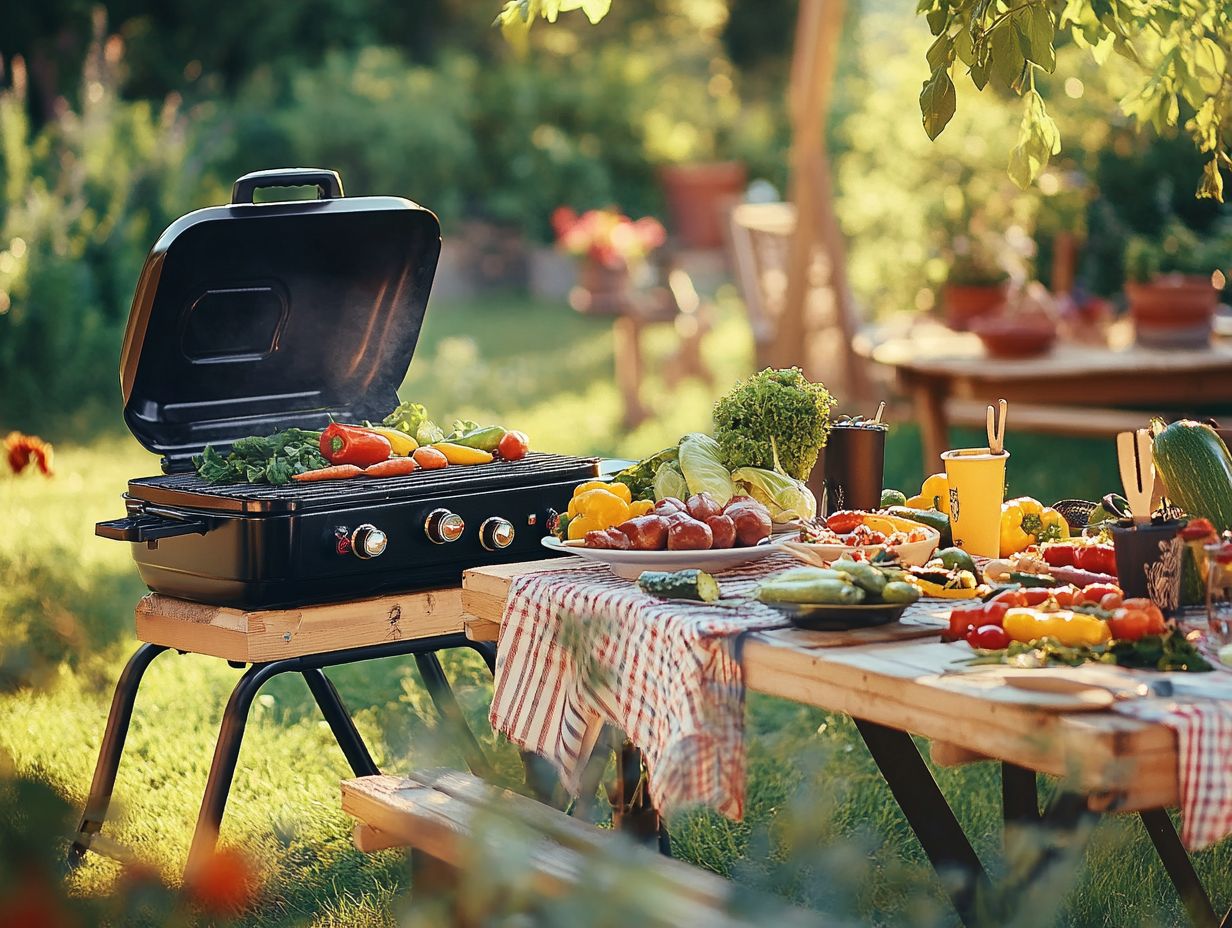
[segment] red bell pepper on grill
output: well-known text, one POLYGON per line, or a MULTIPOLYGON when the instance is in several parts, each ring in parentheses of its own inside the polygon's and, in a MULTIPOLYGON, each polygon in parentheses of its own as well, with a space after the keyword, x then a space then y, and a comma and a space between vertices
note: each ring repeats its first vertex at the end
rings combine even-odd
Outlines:
POLYGON ((366 429, 336 423, 332 423, 323 431, 320 441, 320 452, 333 465, 352 464, 362 468, 387 460, 391 454, 391 444, 383 435, 366 429))

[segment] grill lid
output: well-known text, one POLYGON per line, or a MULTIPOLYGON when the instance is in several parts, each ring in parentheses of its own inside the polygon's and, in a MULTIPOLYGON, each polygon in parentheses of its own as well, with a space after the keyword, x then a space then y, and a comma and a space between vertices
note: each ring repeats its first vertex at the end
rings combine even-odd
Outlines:
POLYGON ((345 197, 338 173, 324 169, 292 168, 251 173, 235 181, 231 204, 190 212, 167 228, 148 254, 136 289, 123 344, 120 372, 126 425, 146 449, 162 454, 164 471, 185 470, 206 444, 225 447, 240 437, 293 427, 321 429, 333 418, 344 421, 380 418, 393 408, 417 342, 440 249, 440 226, 433 212, 399 197, 345 197), (309 185, 317 187, 316 200, 253 203, 258 188, 309 185))

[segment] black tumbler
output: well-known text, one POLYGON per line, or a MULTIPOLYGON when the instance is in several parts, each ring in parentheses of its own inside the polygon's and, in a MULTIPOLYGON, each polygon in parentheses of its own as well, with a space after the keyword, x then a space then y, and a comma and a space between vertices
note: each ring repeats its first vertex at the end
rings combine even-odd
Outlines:
POLYGON ((851 425, 836 423, 831 427, 823 455, 825 498, 824 511, 826 515, 841 510, 879 510, 883 484, 884 453, 887 427, 883 425, 851 425))
POLYGON ((1112 527, 1119 586, 1123 589, 1125 598, 1150 598, 1166 616, 1174 614, 1179 609, 1180 587, 1185 546, 1177 534, 1184 523, 1178 520, 1139 524, 1121 523, 1112 527))

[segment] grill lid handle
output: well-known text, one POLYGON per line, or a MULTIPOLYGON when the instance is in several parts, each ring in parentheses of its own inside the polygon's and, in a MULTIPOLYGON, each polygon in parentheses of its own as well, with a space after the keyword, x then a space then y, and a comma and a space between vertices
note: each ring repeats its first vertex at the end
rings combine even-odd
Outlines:
POLYGON ((256 191, 260 188, 273 187, 316 186, 319 199, 342 198, 344 194, 340 176, 336 171, 320 168, 280 168, 247 173, 234 182, 232 194, 232 204, 253 204, 256 191))
POLYGON ((208 522, 203 518, 188 517, 177 514, 173 515, 163 510, 152 511, 147 514, 135 514, 125 518, 96 523, 96 535, 108 539, 133 542, 152 542, 160 539, 192 534, 205 534, 209 528, 208 522))

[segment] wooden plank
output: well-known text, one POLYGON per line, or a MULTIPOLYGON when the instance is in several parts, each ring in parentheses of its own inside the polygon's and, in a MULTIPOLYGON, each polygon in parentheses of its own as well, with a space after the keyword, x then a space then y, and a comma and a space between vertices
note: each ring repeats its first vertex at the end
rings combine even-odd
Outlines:
POLYGON ((479 642, 494 642, 499 641, 500 623, 468 615, 464 620, 464 628, 466 636, 469 640, 479 642))
POLYGON ((887 643, 925 638, 936 638, 939 633, 939 627, 920 624, 891 623, 887 625, 839 631, 818 631, 792 628, 765 631, 758 634, 770 640, 784 639, 799 647, 816 648, 841 648, 879 643, 887 643))
POLYGON ((353 829, 353 843, 357 850, 363 853, 370 853, 397 848, 405 848, 405 844, 402 840, 370 826, 358 822, 353 829))
POLYGON ((460 588, 447 588, 427 591, 392 594, 366 599, 296 608, 249 611, 193 603, 156 594, 145 595, 136 607, 136 630, 138 639, 184 651, 248 663, 253 663, 379 644, 391 641, 463 632, 463 613, 460 588))

